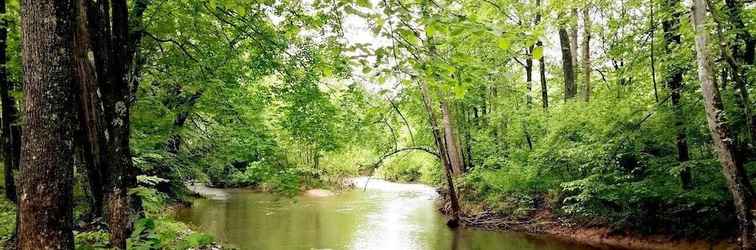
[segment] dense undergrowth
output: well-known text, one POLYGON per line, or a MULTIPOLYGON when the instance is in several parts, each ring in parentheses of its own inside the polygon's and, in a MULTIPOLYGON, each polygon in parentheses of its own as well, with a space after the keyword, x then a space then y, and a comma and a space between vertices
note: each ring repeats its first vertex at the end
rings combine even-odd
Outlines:
MULTIPOLYGON (((469 214, 485 211, 517 219, 528 220, 542 210, 548 210, 572 226, 585 227, 606 227, 616 234, 664 234, 682 238, 709 239, 716 240, 726 238, 734 233, 734 215, 732 203, 719 163, 706 144, 710 143, 704 125, 691 126, 689 140, 703 144, 699 147, 691 149, 691 160, 686 163, 692 173, 694 186, 689 190, 682 189, 679 177, 680 166, 674 150, 674 136, 667 126, 669 111, 663 107, 638 108, 629 103, 596 100, 589 105, 583 104, 564 105, 543 114, 510 117, 515 124, 520 120, 538 121, 539 126, 529 128, 535 142, 532 149, 516 143, 525 136, 523 129, 502 135, 501 141, 514 141, 513 146, 492 144, 491 139, 496 139, 489 130, 479 130, 472 146, 475 157, 473 167, 457 180, 463 206, 469 214), (589 115, 609 112, 613 115, 589 115), (648 118, 641 120, 646 113, 648 118)), ((410 179, 393 178, 399 180, 428 180, 437 185, 444 185, 437 173, 419 173, 418 167, 388 168, 386 176, 423 176, 410 179)), ((756 166, 750 163, 747 167, 751 173, 756 172, 756 166)))

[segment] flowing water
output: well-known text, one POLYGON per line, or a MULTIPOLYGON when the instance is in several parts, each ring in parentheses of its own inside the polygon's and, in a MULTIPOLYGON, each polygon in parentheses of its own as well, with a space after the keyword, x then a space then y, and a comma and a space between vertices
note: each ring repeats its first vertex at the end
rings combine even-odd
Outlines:
POLYGON ((366 179, 360 177, 354 181, 361 188, 326 197, 303 196, 292 198, 284 198, 271 194, 237 189, 225 190, 202 188, 198 191, 205 194, 210 199, 197 199, 191 208, 181 209, 177 215, 180 220, 194 225, 211 234, 222 244, 243 249, 304 249, 405 250, 423 249, 453 250, 493 249, 512 250, 587 250, 593 248, 570 244, 557 240, 517 233, 465 229, 451 230, 445 224, 444 218, 436 210, 435 200, 437 195, 433 188, 424 185, 392 183, 373 179, 369 181, 366 190, 362 189, 366 179))

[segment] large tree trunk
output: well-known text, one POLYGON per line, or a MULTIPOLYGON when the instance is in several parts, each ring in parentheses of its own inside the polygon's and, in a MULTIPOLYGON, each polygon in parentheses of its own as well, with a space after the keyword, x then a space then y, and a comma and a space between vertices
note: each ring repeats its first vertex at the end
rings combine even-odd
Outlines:
POLYGON ((665 76, 665 81, 670 93, 674 115, 674 126, 676 133, 676 144, 678 156, 678 160, 680 164, 680 179, 683 189, 687 190, 692 188, 692 179, 689 167, 687 165, 689 158, 688 146, 686 133, 685 118, 681 101, 681 95, 683 88, 682 84, 685 67, 675 60, 675 55, 677 55, 673 49, 681 45, 681 36, 679 32, 680 20, 680 14, 677 10, 680 0, 665 0, 665 9, 671 12, 667 18, 662 22, 664 33, 664 47, 667 61, 665 76))
POLYGON ((754 206, 752 186, 743 166, 742 158, 737 154, 738 150, 735 138, 727 122, 719 90, 714 80, 712 60, 708 51, 708 32, 705 27, 706 7, 705 0, 695 0, 692 14, 695 31, 695 43, 698 66, 698 74, 703 95, 708 124, 729 189, 733 197, 740 234, 741 247, 745 249, 756 249, 756 230, 754 230, 753 212, 754 206))
POLYGON ((74 249, 73 230, 73 198, 72 194, 73 174, 73 138, 76 125, 76 109, 73 70, 73 34, 75 30, 75 17, 73 0, 22 0, 22 54, 24 67, 25 123, 23 128, 21 170, 21 185, 19 243, 20 249, 74 249))
POLYGON ((575 97, 577 90, 575 83, 575 74, 572 54, 570 50, 570 40, 567 32, 564 27, 559 27, 559 34, 562 57, 562 66, 564 77, 564 99, 568 100, 575 97))
POLYGON ((584 31, 583 42, 583 79, 585 89, 584 90, 584 99, 587 103, 590 100, 592 92, 591 79, 591 59, 590 50, 591 28, 590 8, 590 4, 587 4, 583 9, 583 27, 584 31))
MULTIPOLYGON (((13 130, 17 130, 15 126, 17 115, 16 102, 9 92, 13 89, 13 85, 8 79, 6 51, 7 47, 7 36, 8 32, 7 27, 4 25, 0 27, 0 100, 2 103, 2 123, 1 127, 2 141, 2 147, 4 166, 5 195, 8 200, 15 203, 17 202, 17 195, 14 177, 14 170, 18 169, 19 159, 19 147, 20 134, 13 130)), ((6 14, 6 5, 5 0, 0 0, 0 14, 6 14)))

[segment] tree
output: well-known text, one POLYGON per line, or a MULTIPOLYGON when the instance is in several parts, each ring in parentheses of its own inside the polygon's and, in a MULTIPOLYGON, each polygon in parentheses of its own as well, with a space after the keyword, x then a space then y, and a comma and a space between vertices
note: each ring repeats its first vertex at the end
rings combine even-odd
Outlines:
POLYGON ((440 97, 443 99, 440 102, 441 107, 442 119, 442 124, 444 128, 444 141, 445 147, 448 152, 450 163, 452 167, 452 173, 456 176, 463 174, 464 170, 463 157, 462 159, 461 149, 458 137, 455 130, 453 113, 449 106, 448 101, 444 97, 440 97))
MULTIPOLYGON (((539 63, 539 75, 541 88, 542 104, 544 110, 548 109, 549 105, 548 96, 548 89, 546 75, 546 69, 545 57, 542 53, 538 59, 539 63)), ((535 20, 535 24, 537 25, 541 22, 542 10, 541 0, 536 0, 536 4, 537 12, 535 20)), ((540 39, 536 42, 536 46, 542 50, 540 51, 544 51, 543 41, 540 39)))
POLYGON ((584 94, 584 99, 587 103, 590 99, 592 90, 591 81, 591 74, 592 70, 591 61, 591 52, 590 48, 591 32, 591 23, 590 10, 591 6, 589 2, 583 9, 582 18, 583 16, 583 29, 584 33, 583 38, 583 72, 584 94))
POLYGON ((665 81, 670 93, 670 97, 672 105, 676 138, 677 157, 680 164, 680 179, 683 189, 687 190, 692 188, 692 179, 690 170, 687 164, 690 158, 689 156, 685 122, 685 117, 681 100, 681 94, 683 90, 683 75, 685 71, 685 67, 681 60, 676 60, 676 50, 681 44, 681 36, 679 32, 680 20, 680 13, 677 9, 680 1, 676 0, 665 0, 665 9, 670 15, 662 22, 664 33, 664 48, 666 55, 666 64, 665 81))
POLYGON ((564 99, 568 100, 574 97, 577 93, 577 89, 575 81, 575 72, 573 62, 573 57, 570 48, 570 40, 566 29, 562 25, 559 28, 559 35, 562 58, 562 66, 564 77, 564 99))
POLYGON ((24 0, 22 4, 22 52, 24 69, 25 119, 22 136, 21 184, 19 243, 20 249, 73 249, 73 198, 72 194, 73 174, 73 132, 76 126, 75 96, 73 70, 73 37, 75 21, 74 5, 73 1, 67 0, 52 1, 24 0))
POLYGON ((93 50, 89 30, 90 21, 88 16, 89 0, 77 0, 77 12, 78 16, 76 28, 74 35, 74 56, 76 71, 76 85, 78 93, 79 109, 78 108, 79 124, 75 137, 76 145, 80 151, 79 155, 86 169, 91 201, 91 208, 90 215, 96 218, 102 216, 103 202, 103 179, 102 172, 107 161, 105 157, 106 145, 104 131, 103 115, 101 110, 102 102, 98 94, 99 88, 95 71, 95 65, 91 64, 88 53, 93 50))
MULTIPOLYGON (((105 155, 105 161, 101 161, 101 180, 106 219, 109 226, 111 244, 117 248, 125 249, 131 226, 129 216, 138 213, 138 201, 129 197, 128 188, 136 185, 136 170, 133 165, 129 143, 130 125, 129 113, 133 95, 129 84, 136 84, 136 77, 131 75, 139 70, 134 60, 141 37, 141 27, 137 26, 130 29, 130 25, 139 24, 149 1, 145 0, 134 1, 132 18, 137 20, 130 23, 128 6, 125 0, 96 1, 85 0, 81 5, 82 12, 86 13, 86 32, 79 32, 81 43, 88 36, 89 47, 93 58, 95 80, 81 81, 81 97, 83 108, 90 105, 101 103, 100 114, 87 113, 89 125, 87 135, 98 139, 90 138, 89 144, 97 143, 99 146, 92 145, 90 149, 99 148, 105 155), (93 93, 101 94, 102 98, 91 97, 93 93), (98 123, 98 119, 102 119, 102 129, 98 123), (91 85, 96 81, 96 87, 91 85)), ((79 69, 81 80, 89 78, 89 74, 79 69)))
POLYGON ((453 168, 450 155, 448 149, 447 149, 442 137, 440 128, 439 128, 435 112, 432 106, 433 101, 432 100, 427 85, 424 83, 419 83, 423 105, 427 114, 429 123, 431 127, 433 137, 440 156, 442 165, 444 169, 447 184, 449 191, 449 199, 451 204, 452 214, 452 219, 446 223, 451 227, 456 227, 459 223, 460 208, 458 199, 453 180, 453 168))
POLYGON ((701 86, 709 129, 717 151, 719 160, 730 192, 733 198, 740 235, 740 244, 743 249, 756 249, 756 233, 752 212, 754 208, 753 188, 743 166, 742 157, 738 155, 737 144, 731 129, 728 124, 718 86, 714 79, 712 61, 708 51, 709 44, 707 31, 705 27, 706 7, 705 0, 695 0, 692 12, 692 18, 695 31, 695 44, 698 67, 698 75, 701 86))

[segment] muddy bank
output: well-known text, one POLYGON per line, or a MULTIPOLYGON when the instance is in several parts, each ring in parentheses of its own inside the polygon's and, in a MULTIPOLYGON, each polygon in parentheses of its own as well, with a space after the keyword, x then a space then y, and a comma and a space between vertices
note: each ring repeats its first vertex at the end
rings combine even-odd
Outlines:
MULTIPOLYGON (((524 232, 535 235, 540 235, 557 238, 562 240, 584 244, 603 249, 637 249, 660 250, 670 249, 677 250, 734 250, 738 248, 733 240, 722 240, 715 242, 696 239, 678 239, 668 235, 641 235, 628 232, 620 233, 607 227, 590 227, 573 224, 556 216, 548 209, 544 208, 537 211, 525 219, 516 219, 486 211, 477 213, 466 213, 460 219, 463 226, 488 230, 524 232)), ((448 204, 440 202, 440 213, 449 214, 450 208, 448 204)))

